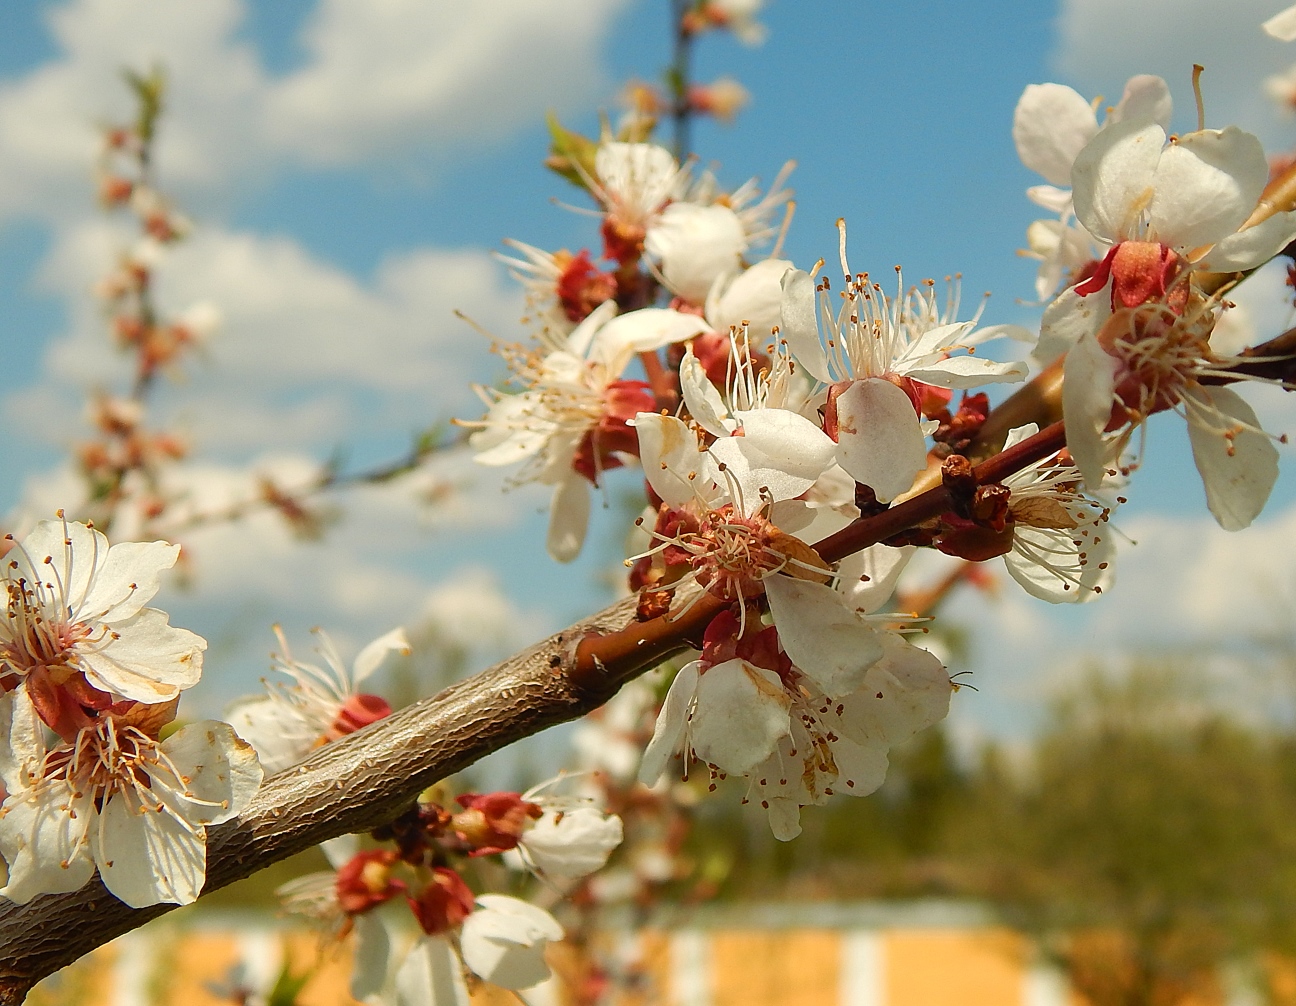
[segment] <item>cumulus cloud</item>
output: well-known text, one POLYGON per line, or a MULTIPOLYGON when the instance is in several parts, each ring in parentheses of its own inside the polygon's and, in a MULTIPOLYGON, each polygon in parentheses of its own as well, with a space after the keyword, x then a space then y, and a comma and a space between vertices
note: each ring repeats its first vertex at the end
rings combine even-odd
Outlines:
MULTIPOLYGON (((159 292, 169 313, 205 298, 221 306, 223 325, 186 369, 185 383, 162 389, 158 411, 165 420, 179 422, 200 449, 246 454, 273 446, 317 448, 397 429, 402 433, 454 415, 475 415, 478 409, 468 382, 493 376, 488 341, 454 315, 458 309, 504 337, 515 333, 522 297, 483 251, 423 248, 388 257, 367 280, 318 260, 289 238, 209 228, 177 248, 160 266, 159 292)), ((86 389, 124 384, 126 360, 108 343, 101 306, 88 294, 93 282, 126 238, 110 224, 95 220, 63 230, 41 272, 41 285, 70 304, 71 329, 53 341, 47 353, 47 382, 14 394, 7 402, 8 418, 31 434, 67 442, 77 429, 75 402, 84 400, 86 389)))
POLYGON ((1219 127, 1232 123, 1257 133, 1272 149, 1287 149, 1292 143, 1291 121, 1282 117, 1261 89, 1266 76, 1284 71, 1296 58, 1296 50, 1265 35, 1259 27, 1280 5, 1268 0, 1235 0, 1225 6, 1211 0, 1064 0, 1059 5, 1057 42, 1052 61, 1057 71, 1085 94, 1103 94, 1111 100, 1118 99, 1127 77, 1140 73, 1154 73, 1168 80, 1175 98, 1177 126, 1195 129, 1195 106, 1191 86, 1192 62, 1206 66, 1202 82, 1208 126, 1219 127))
POLYGON ((410 155, 444 160, 446 149, 491 138, 597 89, 603 78, 598 45, 623 0, 491 0, 475 4, 428 3, 423 0, 385 0, 381 4, 321 0, 307 19, 302 40, 307 56, 302 65, 278 77, 267 71, 259 53, 239 34, 246 16, 246 0, 72 0, 46 14, 59 57, 0 87, 0 216, 67 219, 89 209, 84 173, 96 154, 99 126, 122 117, 128 107, 122 89, 112 86, 123 67, 168 69, 168 115, 160 138, 159 163, 169 182, 191 200, 228 194, 250 176, 293 165, 373 166, 410 155))

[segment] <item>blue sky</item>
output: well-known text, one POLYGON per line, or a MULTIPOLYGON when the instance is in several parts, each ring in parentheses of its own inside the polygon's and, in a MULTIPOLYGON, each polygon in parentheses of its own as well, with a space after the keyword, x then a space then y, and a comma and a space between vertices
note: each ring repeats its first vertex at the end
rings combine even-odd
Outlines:
MULTIPOLYGON (((197 222, 194 238, 162 267, 160 296, 172 308, 211 298, 227 316, 205 359, 157 396, 157 415, 185 430, 195 446, 196 483, 229 494, 249 464, 285 473, 344 445, 357 464, 395 455, 413 428, 476 408, 465 384, 499 376, 483 340, 450 314, 458 307, 504 338, 518 338, 519 292, 488 254, 507 235, 549 248, 595 244, 590 221, 551 203, 578 194, 542 169, 545 109, 590 133, 625 77, 656 78, 667 57, 666 3, 655 0, 498 0, 472 5, 406 0, 363 6, 336 0, 189 0, 67 0, 5 5, 0 16, 0 345, 4 367, 1 507, 19 524, 60 504, 75 485, 57 468, 82 427, 83 389, 122 381, 87 289, 127 236, 93 207, 94 124, 126 115, 130 105, 115 68, 163 61, 175 95, 159 148, 161 180, 197 222)), ((1160 72, 1173 84, 1180 128, 1192 128, 1191 62, 1204 62, 1208 123, 1239 122, 1280 150, 1296 132, 1259 94, 1260 81, 1296 57, 1257 28, 1277 3, 1237 0, 1226 24, 1205 0, 864 3, 777 1, 765 13, 768 42, 750 49, 720 35, 700 41, 697 77, 738 76, 754 99, 735 127, 700 126, 693 146, 728 187, 796 160, 797 213, 785 251, 801 266, 836 253, 835 218, 848 220, 852 265, 879 273, 901 263, 909 280, 962 273, 966 311, 989 289, 987 320, 1034 324, 1030 263, 1014 255, 1034 214, 1022 191, 1037 180, 1017 162, 1010 136, 1012 108, 1026 83, 1055 79, 1115 100, 1131 73, 1160 72)), ((351 649, 390 627, 438 614, 444 634, 459 631, 483 660, 604 602, 602 579, 617 545, 611 514, 594 523, 605 542, 571 567, 557 567, 542 554, 543 496, 525 489, 508 495, 453 458, 421 481, 343 500, 347 516, 322 544, 292 542, 270 518, 193 537, 193 584, 166 595, 175 619, 213 640, 200 700, 213 710, 263 674, 275 619, 297 640, 321 623, 351 649), (425 507, 415 497, 440 478, 461 486, 451 502, 425 507)), ((1262 527, 1230 538, 1212 528, 1183 435, 1169 416, 1151 426, 1145 465, 1120 524, 1143 544, 1127 551, 1116 598, 1065 613, 1005 589, 998 603, 963 599, 952 614, 983 626, 970 661, 982 690, 954 714, 962 730, 1011 735, 1032 723, 1044 681, 1090 652, 1105 657, 1151 646, 1235 640, 1275 617, 1253 583, 1287 584, 1279 567, 1296 493, 1285 474, 1262 527)), ((1289 319, 1270 276, 1251 304, 1261 334, 1277 332, 1289 319)), ((1296 411, 1275 394, 1255 397, 1270 428, 1296 433, 1296 411)))

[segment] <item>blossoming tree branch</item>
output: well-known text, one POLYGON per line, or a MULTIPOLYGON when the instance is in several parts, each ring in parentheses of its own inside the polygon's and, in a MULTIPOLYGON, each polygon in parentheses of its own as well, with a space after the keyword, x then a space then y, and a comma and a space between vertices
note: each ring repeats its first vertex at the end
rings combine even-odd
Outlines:
MULTIPOLYGON (((5 540, 6 617, 0 624, 0 847, 8 877, 0 892, 0 1002, 20 1002, 36 981, 134 926, 319 843, 334 869, 287 884, 283 902, 357 948, 352 994, 371 1003, 464 1003, 477 982, 523 991, 553 980, 544 948, 587 923, 577 906, 633 900, 673 876, 670 840, 684 821, 675 780, 734 781, 781 841, 797 838, 802 814, 834 798, 869 795, 884 782, 889 748, 945 717, 956 687, 938 655, 921 644, 926 614, 896 609, 908 563, 921 548, 1003 568, 1025 592, 1050 603, 1087 603, 1114 589, 1117 508, 1137 486, 1139 432, 1150 415, 1170 410, 1183 417, 1210 511, 1225 530, 1242 531, 1260 515, 1277 476, 1278 450, 1235 384, 1296 380, 1293 332, 1226 353, 1230 290, 1296 240, 1296 167, 1272 172, 1258 139, 1235 127, 1206 128, 1197 78, 1199 129, 1170 136, 1171 93, 1160 77, 1136 76, 1107 108, 1057 83, 1026 87, 1010 123, 1020 158, 1044 180, 1027 195, 1048 213, 1027 232, 1044 313, 1039 333, 962 312, 958 288, 854 269, 849 257, 877 260, 886 250, 853 248, 841 220, 820 262, 796 264, 781 255, 793 211, 786 167, 764 192, 753 181, 729 191, 682 152, 693 115, 732 115, 743 95, 734 81, 688 81, 690 45, 706 30, 760 40, 752 2, 676 3, 677 52, 666 91, 635 84, 624 119, 590 139, 553 122, 549 167, 580 191, 597 223, 596 251, 548 251, 511 239, 507 265, 527 289, 529 342, 496 345, 510 381, 480 389, 485 415, 463 421, 475 460, 552 488, 547 550, 558 563, 575 559, 589 535, 592 499, 616 468, 640 468, 644 497, 627 554, 627 597, 493 668, 397 711, 364 685, 409 639, 389 625, 349 663, 321 632, 315 659, 298 657, 282 635, 267 691, 234 704, 223 722, 178 720, 180 697, 201 678, 206 642, 149 605, 180 547, 151 537, 172 506, 167 471, 185 452, 173 437, 143 431, 148 389, 214 321, 205 306, 174 322, 160 318, 150 294, 166 248, 189 228, 155 188, 149 155, 163 94, 160 78, 132 77, 142 114, 107 136, 102 198, 139 215, 142 236, 103 285, 119 343, 139 361, 130 393, 96 402, 97 439, 82 452, 87 498, 5 540), (569 772, 524 792, 453 792, 443 781, 485 755, 555 724, 589 714, 569 772), (675 124, 675 152, 655 138, 659 118, 675 124), (503 885, 491 862, 529 878, 503 885), (1019 385, 992 405, 993 385, 1019 385)), ((277 493, 264 501, 303 522, 304 501, 277 493)), ((179 520, 177 528, 241 515, 237 509, 179 520)), ((1287 11, 1265 28, 1296 35, 1287 11)))

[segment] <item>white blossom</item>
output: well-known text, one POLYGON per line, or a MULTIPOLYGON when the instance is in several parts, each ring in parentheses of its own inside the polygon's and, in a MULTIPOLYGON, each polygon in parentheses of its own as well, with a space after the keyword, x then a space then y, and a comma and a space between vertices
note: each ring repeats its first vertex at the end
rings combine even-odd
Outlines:
POLYGON ((97 869, 107 890, 135 909, 161 903, 189 904, 198 897, 206 876, 206 827, 232 819, 247 806, 260 784, 263 774, 252 747, 239 739, 228 725, 210 720, 188 724, 162 742, 155 739, 157 707, 136 706, 126 715, 104 714, 74 740, 47 749, 42 726, 25 691, 0 696, 0 774, 8 793, 0 809, 0 850, 9 866, 8 881, 0 895, 24 904, 37 895, 79 890, 97 869))
POLYGON ((159 589, 161 573, 175 564, 180 547, 162 542, 120 542, 110 546, 104 535, 89 526, 60 519, 40 521, 3 559, 8 611, 0 626, 0 687, 12 688, 22 680, 39 689, 74 687, 79 673, 90 686, 116 697, 147 703, 165 702, 199 681, 206 642, 194 633, 169 625, 167 613, 143 606, 159 589))

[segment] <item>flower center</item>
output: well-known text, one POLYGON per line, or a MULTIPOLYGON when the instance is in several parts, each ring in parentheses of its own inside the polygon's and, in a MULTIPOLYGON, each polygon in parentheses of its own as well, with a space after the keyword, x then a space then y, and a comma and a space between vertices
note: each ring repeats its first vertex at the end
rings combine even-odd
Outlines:
POLYGON ((1118 403, 1114 404, 1111 430, 1129 421, 1137 422, 1149 415, 1172 407, 1182 400, 1185 389, 1196 382, 1196 372, 1211 355, 1208 341, 1211 328, 1209 312, 1202 312, 1195 317, 1179 315, 1167 304, 1149 302, 1136 307, 1117 310, 1099 332, 1098 339, 1105 351, 1120 362, 1115 388, 1118 403))

